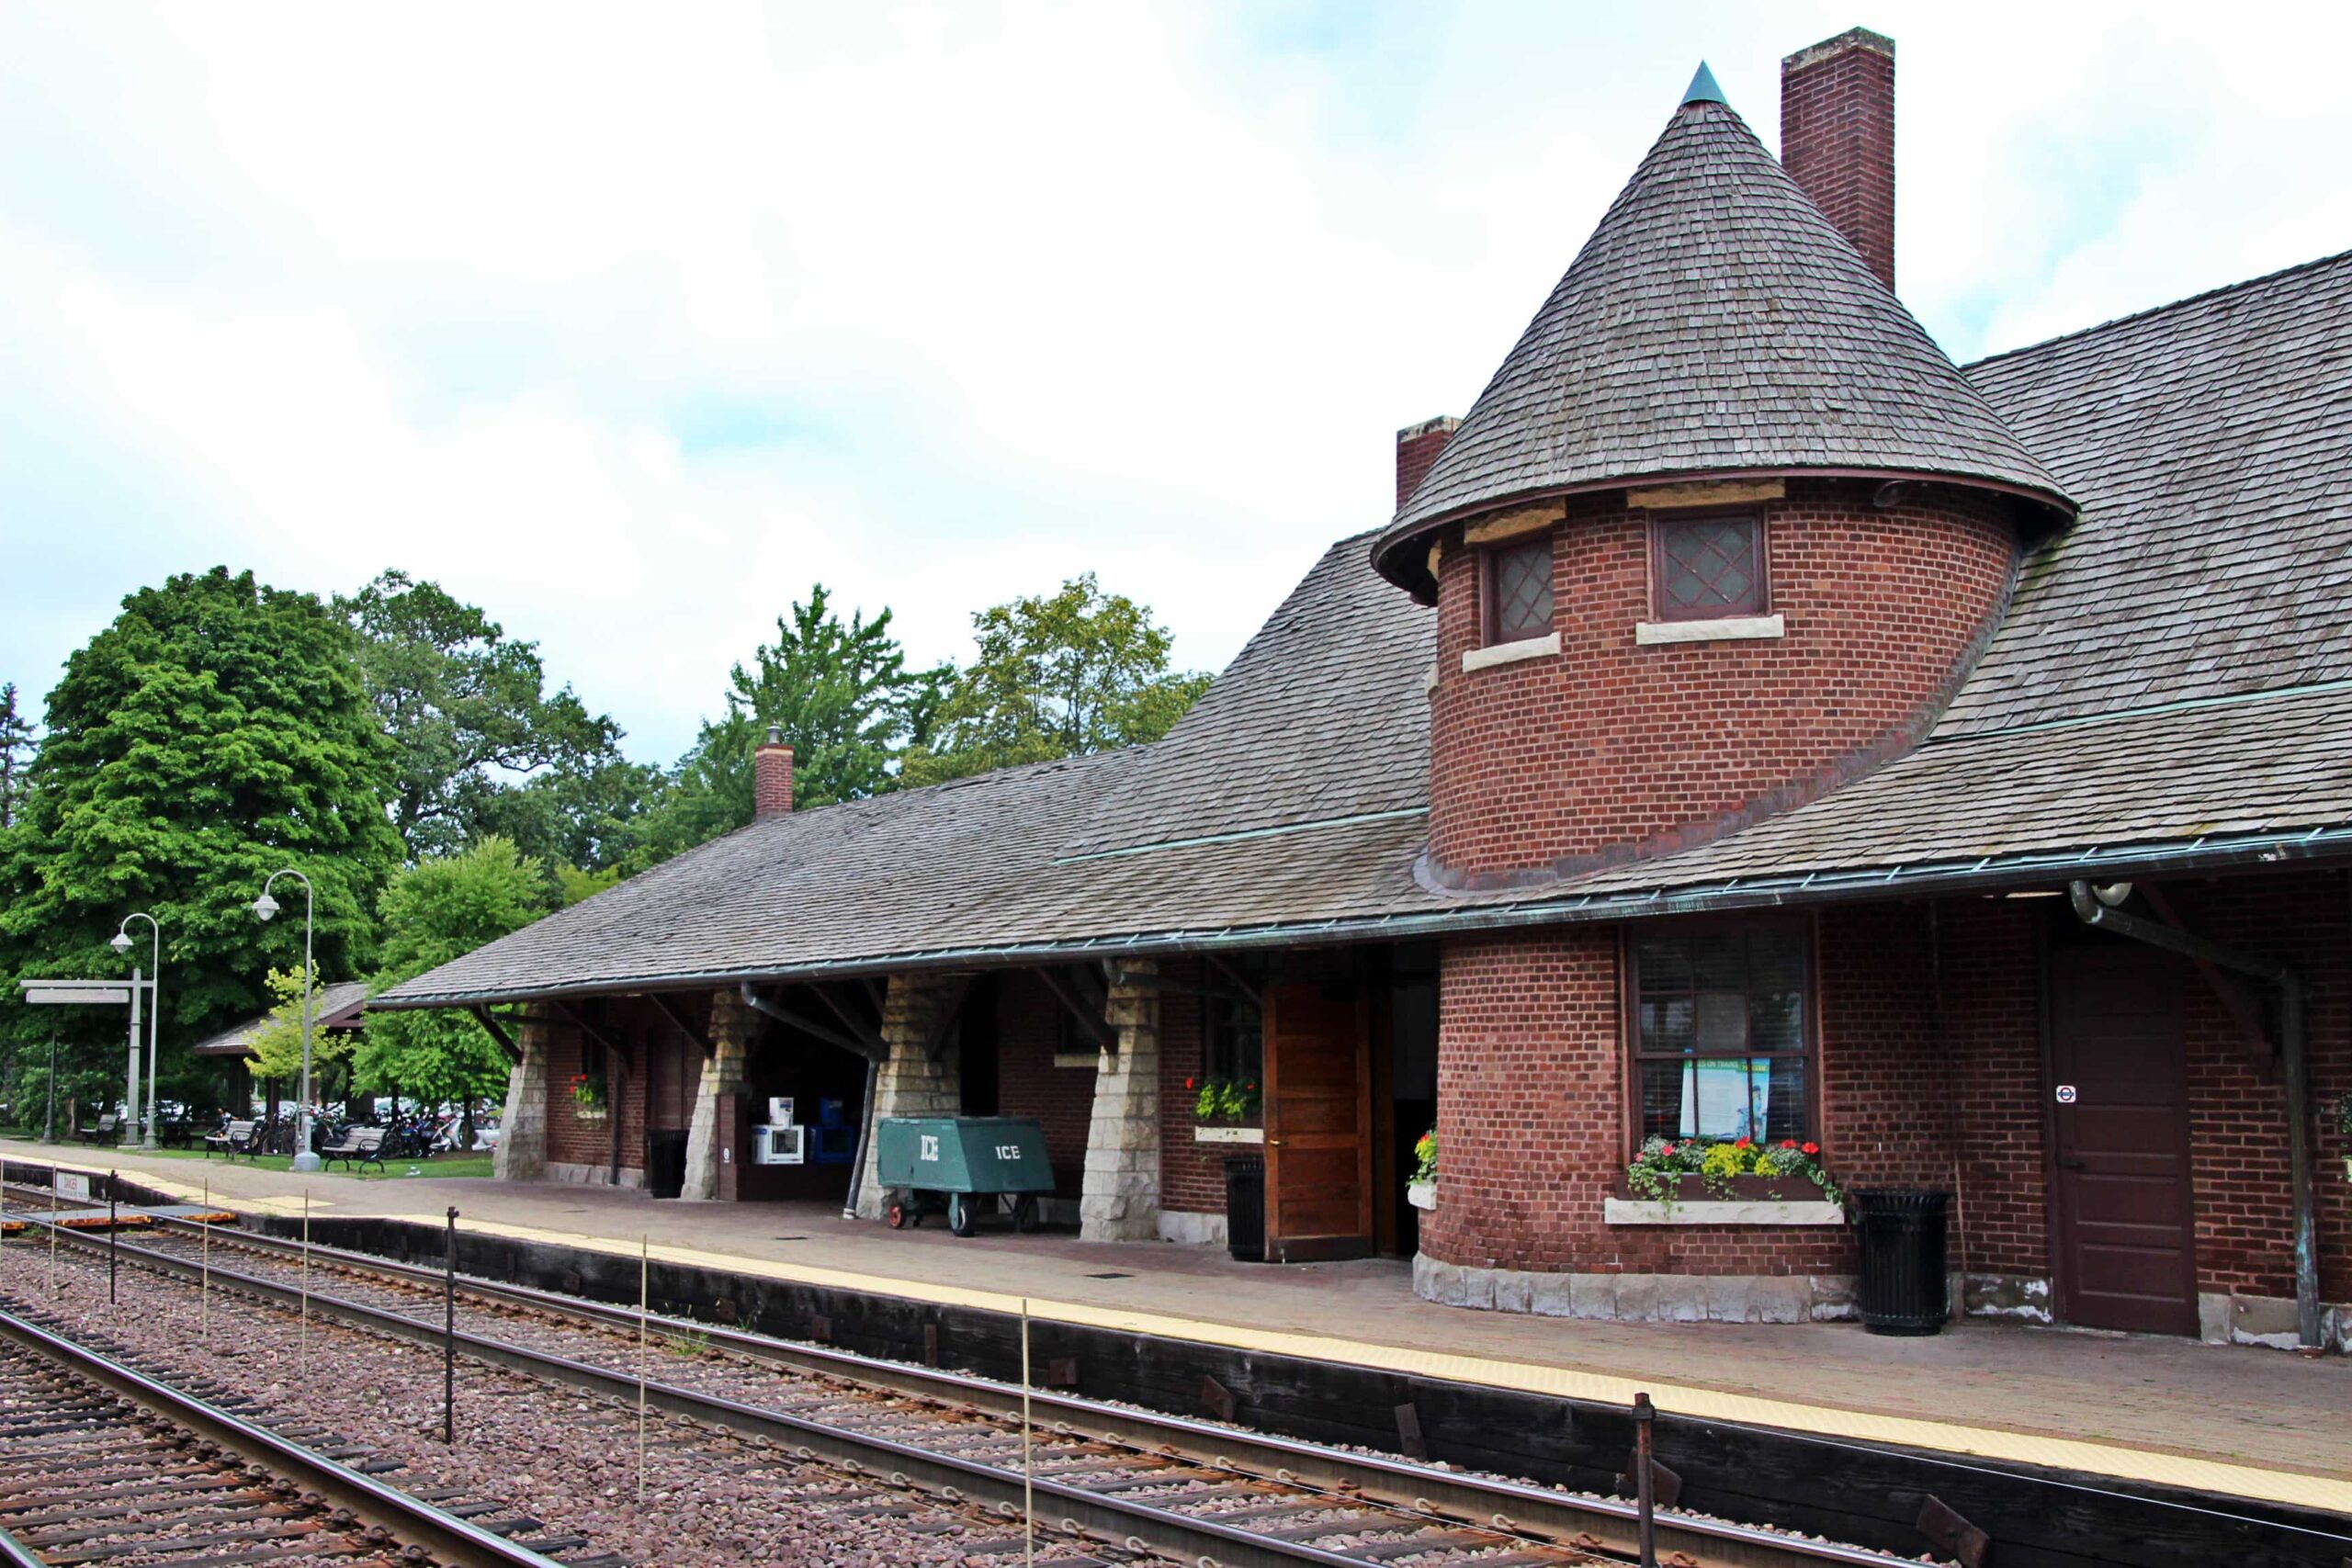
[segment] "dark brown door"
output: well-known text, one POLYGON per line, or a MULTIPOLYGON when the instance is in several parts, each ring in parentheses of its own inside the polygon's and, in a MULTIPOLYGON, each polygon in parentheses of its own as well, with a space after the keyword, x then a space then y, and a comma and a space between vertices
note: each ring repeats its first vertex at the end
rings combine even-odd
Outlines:
POLYGON ((2189 1166, 2188 1081, 2180 968, 2169 956, 2142 949, 2100 946, 2056 949, 2052 953, 2052 1207, 2059 1315, 2071 1324, 2114 1329, 2185 1334, 2197 1332, 2193 1209, 2189 1166))
POLYGON ((1372 1133, 1369 1038, 1361 999, 1353 992, 1311 984, 1280 984, 1266 989, 1264 1115, 1267 1174, 1267 1258, 1272 1261, 1296 1261, 1366 1256, 1373 1247, 1372 1133))

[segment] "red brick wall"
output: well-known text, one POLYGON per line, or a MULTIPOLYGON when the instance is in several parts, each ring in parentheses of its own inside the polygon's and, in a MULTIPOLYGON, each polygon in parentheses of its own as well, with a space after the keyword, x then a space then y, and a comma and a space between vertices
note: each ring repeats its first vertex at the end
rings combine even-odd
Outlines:
POLYGON ((1396 504, 1400 510, 1433 465, 1458 426, 1458 421, 1451 417, 1440 417, 1397 431, 1396 460, 1396 504))
MULTIPOLYGON (((1928 1184, 1958 1192, 1952 1265, 1973 1271, 2046 1277, 2052 1269, 2046 1218, 2039 919, 2071 920, 2057 900, 1953 897, 1939 902, 1830 908, 1815 920, 1824 1148, 1844 1185, 1928 1184)), ((1615 930, 1559 929, 1447 942, 1441 961, 1441 1207, 1423 1223, 1421 1250, 1445 1262, 1535 1270, 1786 1274, 1850 1270, 1851 1252, 1844 1231, 1605 1226, 1601 1202, 1628 1156, 1615 930)), ((2263 1074, 2211 987, 2192 976, 2187 992, 2199 1289, 2288 1297, 2293 1291, 2292 1214, 2281 1081, 2263 1074)), ((2352 880, 2339 873, 2307 873, 2167 888, 2190 931, 2301 964, 2308 980, 2314 1102, 2322 1113, 2317 1163, 2324 1294, 2352 1300, 2352 1185, 2342 1179, 2348 1142, 2335 1131, 2331 1108, 2352 1086, 2352 880)))
POLYGON ((1055 1173, 1058 1197, 1079 1197, 1096 1077, 1093 1067, 1056 1067, 1053 1059, 1060 1031, 1061 1003, 1033 972, 1007 972, 999 989, 1000 1114, 1038 1118, 1044 1126, 1048 1160, 1055 1173))
MULTIPOLYGON (((1187 1080, 1196 1083, 1205 1074, 1205 1051, 1201 998, 1172 991, 1162 996, 1160 1017, 1161 1203, 1164 1210, 1223 1213, 1225 1207, 1223 1158, 1238 1150, 1232 1145, 1194 1143, 1196 1089, 1186 1089, 1187 1080)), ((1162 973, 1173 985, 1197 984, 1200 970, 1190 962, 1163 963, 1162 973)))
POLYGON ((1856 248, 1890 291, 1894 283, 1894 63, 1891 42, 1857 29, 1786 59, 1782 62, 1781 160, 1788 173, 1856 248))
POLYGON ((755 819, 789 813, 793 807, 794 750, 789 745, 763 743, 755 749, 754 801, 755 819))
POLYGON ((1771 611, 1786 617, 1784 638, 1637 648, 1635 624, 1651 619, 1647 513, 1626 511, 1618 493, 1577 502, 1555 538, 1555 603, 1562 655, 1464 672, 1460 655, 1479 642, 1476 552, 1448 542, 1440 573, 1438 684, 1432 695, 1430 845, 1440 874, 1476 883, 1516 872, 1565 871, 1719 831, 1754 812, 1795 803, 1910 739, 1937 707, 2005 603, 2016 549, 2006 499, 1934 487, 1906 487, 1893 508, 1875 509, 1868 481, 1791 480, 1786 501, 1765 505, 1771 611))
MULTIPOLYGON (((558 1020, 547 1025, 548 1087, 547 1147, 549 1161, 605 1169, 611 1159, 612 1122, 586 1122, 580 1117, 569 1085, 574 1074, 605 1072, 605 1052, 568 1021, 558 1020)), ((607 1074, 608 1115, 620 1118, 620 1162, 624 1170, 641 1170, 645 1163, 643 1085, 636 1076, 623 1080, 607 1074)), ((610 1034, 627 1026, 619 1023, 608 1026, 600 1021, 599 1027, 610 1034)))

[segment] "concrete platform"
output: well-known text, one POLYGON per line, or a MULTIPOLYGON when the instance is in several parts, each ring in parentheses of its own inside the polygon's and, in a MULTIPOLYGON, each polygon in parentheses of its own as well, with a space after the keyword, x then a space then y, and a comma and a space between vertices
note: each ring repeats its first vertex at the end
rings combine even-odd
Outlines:
POLYGON ((842 1220, 833 1205, 678 1203, 599 1188, 423 1177, 369 1180, 127 1154, 93 1160, 87 1151, 0 1140, 0 1155, 84 1170, 118 1169, 187 1202, 208 1201, 250 1213, 313 1213, 401 1218, 437 1226, 453 1203, 467 1228, 633 1256, 646 1244, 656 1258, 933 1302, 1029 1310, 1044 1317, 1616 1403, 1644 1389, 1669 1411, 2263 1498, 2352 1514, 2352 1362, 2157 1337, 1972 1323, 1930 1338, 1880 1338, 1849 1325, 1613 1324, 1530 1317, 1435 1306, 1413 1298, 1402 1259, 1282 1267, 1235 1263, 1217 1251, 1158 1243, 1086 1244, 1067 1234, 949 1235, 941 1221, 908 1233, 842 1220))

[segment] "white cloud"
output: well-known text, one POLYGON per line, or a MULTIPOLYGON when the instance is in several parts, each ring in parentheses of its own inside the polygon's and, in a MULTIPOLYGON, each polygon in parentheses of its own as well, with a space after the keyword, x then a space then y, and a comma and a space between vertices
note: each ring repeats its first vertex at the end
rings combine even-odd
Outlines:
MULTIPOLYGON (((786 601, 820 577, 853 604, 892 606, 919 657, 962 653, 969 610, 1086 569, 1156 604, 1189 662, 1221 664, 1328 540, 1384 519, 1393 427, 1466 404, 1661 125, 1701 53, 1770 141, 1778 54, 1850 23, 1844 8, 1698 6, 1594 22, 1553 6, 1281 10, 1034 5, 996 7, 35 7, 0 10, 0 530, 24 567, 0 586, 0 674, 37 689, 137 582, 220 559, 325 592, 395 563, 484 604, 657 756, 673 753, 786 601)), ((2347 214, 2331 161, 2347 114, 2321 96, 2278 93, 2281 34, 2307 59, 2340 53, 2345 23, 2322 11, 2215 34, 2208 12, 1892 6, 1873 21, 1901 41, 1904 292, 1960 355, 2007 345, 2342 246, 2347 214)))

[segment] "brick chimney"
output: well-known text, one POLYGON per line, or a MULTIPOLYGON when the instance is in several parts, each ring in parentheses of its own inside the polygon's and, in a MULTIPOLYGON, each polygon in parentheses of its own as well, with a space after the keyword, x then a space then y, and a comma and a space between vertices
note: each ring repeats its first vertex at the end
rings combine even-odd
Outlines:
POLYGON ((1400 510, 1413 493, 1459 425, 1458 419, 1442 415, 1399 430, 1396 435, 1396 505, 1400 510))
POLYGON ((1891 292, 1894 286, 1894 44, 1883 35, 1856 28, 1784 58, 1781 67, 1781 162, 1788 174, 1851 243, 1891 292))
POLYGON ((793 806, 793 749, 783 742, 780 726, 769 726, 765 741, 757 747, 754 753, 755 774, 754 808, 755 820, 789 813, 793 806))

